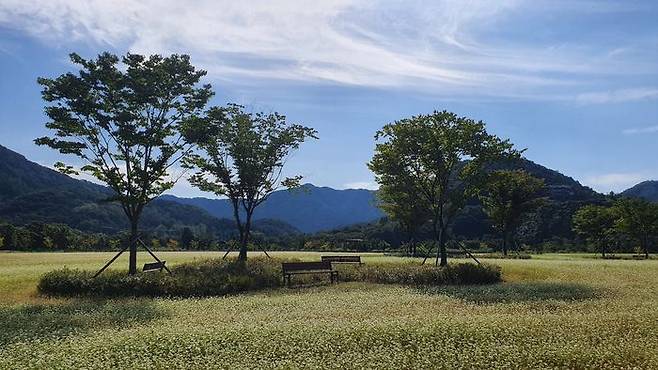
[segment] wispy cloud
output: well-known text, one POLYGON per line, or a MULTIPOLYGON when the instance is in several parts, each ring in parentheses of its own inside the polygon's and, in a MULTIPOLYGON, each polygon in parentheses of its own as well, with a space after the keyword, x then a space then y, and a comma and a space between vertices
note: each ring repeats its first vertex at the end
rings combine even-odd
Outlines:
POLYGON ((636 128, 626 129, 621 132, 626 135, 630 135, 648 133, 658 133, 658 125, 654 126, 650 126, 648 127, 636 128))
POLYGON ((601 92, 593 92, 580 94, 576 97, 576 101, 583 104, 599 104, 618 103, 654 99, 658 99, 658 88, 633 88, 631 89, 624 89, 601 92))
MULTIPOLYGON (((620 57, 620 45, 605 50, 564 44, 559 40, 546 44, 508 39, 496 34, 504 23, 514 24, 514 17, 529 16, 562 10, 551 2, 531 2, 518 0, 484 1, 370 1, 344 0, 305 2, 292 0, 221 1, 203 0, 190 4, 176 0, 111 1, 99 0, 4 0, 0 5, 0 24, 26 32, 40 39, 59 45, 77 41, 146 53, 187 52, 217 78, 245 81, 253 78, 378 87, 398 87, 448 95, 472 95, 523 98, 534 98, 562 94, 593 74, 637 73, 650 67, 619 68, 634 63, 604 58, 608 54, 620 57)), ((625 100, 623 96, 582 94, 580 101, 625 100)), ((568 7, 570 11, 591 12, 592 4, 572 5, 568 7)), ((602 3, 597 3, 596 9, 605 9, 602 3)))
POLYGON ((343 188, 346 189, 360 189, 377 190, 379 186, 376 183, 368 181, 363 181, 359 182, 352 182, 344 184, 343 188))
POLYGON ((616 192, 620 192, 642 181, 649 179, 648 173, 632 172, 628 173, 612 173, 590 176, 584 179, 584 184, 602 192, 608 192, 612 191, 616 192))

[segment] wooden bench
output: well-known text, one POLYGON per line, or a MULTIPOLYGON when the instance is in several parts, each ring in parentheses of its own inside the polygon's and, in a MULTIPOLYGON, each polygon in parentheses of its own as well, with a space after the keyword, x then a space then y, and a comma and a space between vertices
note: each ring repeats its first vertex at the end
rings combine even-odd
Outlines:
POLYGON ((294 262, 282 263, 282 267, 284 282, 285 283, 287 279, 287 285, 290 286, 291 282, 291 276, 299 274, 330 274, 331 283, 337 282, 338 272, 333 269, 331 262, 321 261, 323 262, 294 262))
POLYGON ((162 262, 145 263, 143 267, 143 272, 154 271, 156 270, 161 271, 166 268, 165 263, 166 265, 166 261, 160 261, 162 262))
POLYGON ((344 263, 363 264, 363 263, 360 256, 350 255, 345 255, 341 256, 322 256, 321 259, 323 262, 340 263, 344 263))

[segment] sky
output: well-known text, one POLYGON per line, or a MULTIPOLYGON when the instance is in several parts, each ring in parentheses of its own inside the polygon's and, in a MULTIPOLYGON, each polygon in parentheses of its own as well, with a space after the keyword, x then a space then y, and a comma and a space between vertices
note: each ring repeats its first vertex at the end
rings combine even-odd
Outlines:
MULTIPOLYGON (((211 104, 239 103, 254 111, 285 113, 289 121, 315 127, 321 139, 306 143, 287 161, 286 174, 303 174, 305 182, 336 188, 377 188, 366 164, 373 154, 375 132, 385 124, 414 115, 445 109, 487 123, 488 130, 526 149, 526 158, 561 172, 600 192, 620 191, 644 180, 658 178, 658 1, 501 0, 497 1, 369 1, 347 0, 326 1, 258 0, 253 1, 103 0, 1 0, 0 5, 0 143, 33 161, 50 166, 60 159, 76 165, 76 160, 33 144, 33 139, 47 133, 37 77, 54 77, 76 69, 67 58, 72 51, 91 59, 100 53, 189 54, 194 65, 208 71, 205 81, 212 84, 216 94, 211 104)), ((183 180, 170 192, 180 196, 210 196, 195 189, 183 180)))

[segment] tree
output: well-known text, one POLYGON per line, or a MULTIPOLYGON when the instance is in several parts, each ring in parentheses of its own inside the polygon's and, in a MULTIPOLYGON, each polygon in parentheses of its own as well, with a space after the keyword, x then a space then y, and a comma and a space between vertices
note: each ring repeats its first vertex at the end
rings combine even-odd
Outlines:
POLYGON ((502 170, 492 172, 479 193, 479 197, 484 211, 492 221, 494 228, 502 234, 502 254, 507 255, 509 238, 514 235, 524 215, 538 208, 542 203, 541 193, 544 187, 544 181, 533 176, 522 170, 502 170))
POLYGON ((184 227, 181 233, 180 242, 184 249, 190 249, 190 247, 195 238, 194 234, 190 228, 188 227, 184 227))
POLYGON ((375 173, 376 181, 383 187, 408 182, 413 185, 408 187, 411 192, 404 194, 430 213, 433 234, 439 245, 437 252, 436 265, 447 266, 446 236, 447 230, 458 211, 463 208, 466 198, 474 195, 485 174, 484 170, 487 164, 505 158, 517 157, 519 154, 508 140, 503 140, 487 133, 483 122, 470 119, 445 111, 440 112, 436 111, 428 115, 420 115, 385 125, 375 136, 377 142, 374 155, 368 166, 375 173))
POLYGON ((408 255, 416 255, 416 237, 419 229, 431 218, 427 208, 415 200, 416 191, 413 187, 413 182, 407 181, 402 181, 399 183, 381 185, 377 193, 379 202, 379 206, 388 216, 393 221, 397 222, 407 239, 408 255))
MULTIPOLYGON (((212 93, 210 85, 197 86, 205 71, 195 69, 187 55, 172 55, 166 58, 156 54, 148 57, 130 53, 121 58, 104 52, 95 60, 86 60, 76 54, 70 54, 72 62, 82 67, 78 74, 66 73, 54 79, 39 78, 38 82, 43 86, 42 97, 49 104, 44 110, 50 120, 45 126, 54 131, 54 135, 38 138, 35 143, 57 149, 60 153, 76 155, 86 163, 80 170, 107 184, 114 194, 112 199, 119 202, 130 224, 130 246, 129 273, 135 275, 139 219, 145 206, 153 199, 172 187, 177 179, 169 177, 169 169, 192 150, 192 143, 187 139, 202 126, 203 121, 201 115, 212 93)), ((57 162, 56 167, 65 174, 78 173, 72 166, 57 162)))
POLYGON ((658 233, 658 205, 642 199, 632 198, 620 198, 614 204, 613 209, 617 216, 615 224, 616 229, 634 239, 638 242, 647 259, 649 258, 649 247, 652 240, 658 233))
POLYGON ((240 260, 246 260, 254 210, 268 198, 271 193, 283 187, 290 189, 298 186, 302 177, 298 176, 282 178, 282 170, 290 153, 295 150, 308 138, 317 138, 316 130, 299 124, 289 124, 284 116, 276 112, 271 114, 245 112, 244 107, 236 104, 230 104, 226 107, 214 107, 208 110, 208 132, 203 139, 198 141, 200 152, 188 158, 185 162, 186 166, 196 171, 190 178, 190 183, 202 190, 228 197, 232 205, 234 218, 239 232, 240 260))
POLYGON ((576 234, 583 238, 592 246, 602 253, 601 254, 605 259, 606 247, 614 239, 615 231, 615 223, 617 220, 617 216, 611 207, 598 205, 586 205, 575 212, 572 219, 573 229, 576 234))

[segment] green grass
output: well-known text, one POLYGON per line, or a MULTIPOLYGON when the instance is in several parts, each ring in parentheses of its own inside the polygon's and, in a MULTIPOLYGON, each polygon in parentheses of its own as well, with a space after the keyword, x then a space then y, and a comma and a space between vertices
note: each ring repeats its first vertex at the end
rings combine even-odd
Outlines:
MULTIPOLYGON (((0 255, 0 335, 0 368, 165 368, 342 368, 658 368, 658 261, 599 260, 587 255, 542 255, 529 260, 486 260, 502 267, 505 283, 491 286, 471 287, 444 287, 422 290, 397 286, 354 283, 287 289, 217 298, 195 299, 49 299, 36 296, 36 283, 41 273, 62 267, 96 269, 112 255, 108 253, 36 253, 32 254, 4 253, 0 255)), ((169 253, 161 253, 170 264, 219 255, 208 253, 169 253)), ((367 255, 365 263, 384 262, 418 263, 410 259, 367 255)), ((319 259, 319 254, 289 253, 290 258, 319 259)))

